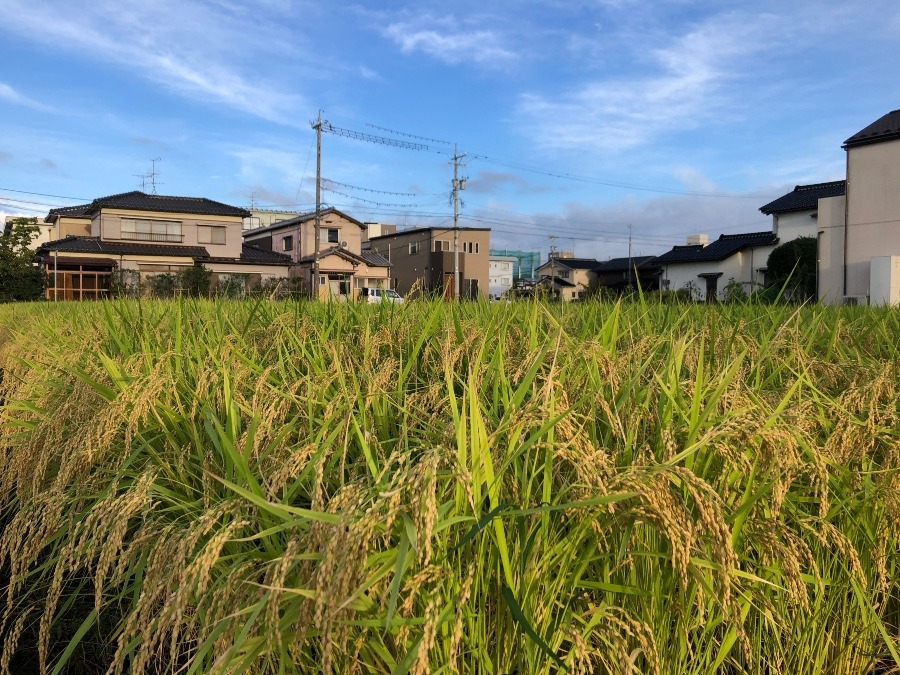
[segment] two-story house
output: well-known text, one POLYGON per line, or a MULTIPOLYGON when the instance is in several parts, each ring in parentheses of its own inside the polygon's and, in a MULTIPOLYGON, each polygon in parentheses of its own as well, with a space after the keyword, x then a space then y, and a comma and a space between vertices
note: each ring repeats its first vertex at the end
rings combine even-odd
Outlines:
POLYGON ((820 289, 823 296, 838 298, 837 288, 841 288, 843 298, 880 304, 900 305, 900 110, 894 110, 875 121, 846 140, 843 145, 846 155, 846 195, 843 204, 832 202, 830 218, 818 220, 822 241, 822 251, 830 251, 828 270, 820 269, 820 281, 826 281, 827 289, 820 289), (844 211, 842 224, 839 208, 842 204, 844 211))
POLYGON ((456 230, 452 228, 417 228, 370 238, 370 248, 390 261, 396 290, 405 296, 413 290, 423 293, 443 295, 448 298, 453 297, 455 284, 456 262, 458 257, 461 298, 487 297, 489 290, 489 246, 490 228, 461 227, 456 230), (454 255, 454 235, 458 242, 458 255, 454 255))
POLYGON ((819 199, 836 197, 845 195, 846 180, 804 185, 796 185, 792 191, 759 208, 763 214, 772 216, 772 230, 782 244, 800 237, 816 237, 818 230, 817 224, 819 199))
POLYGON ((132 270, 140 280, 156 274, 177 272, 189 266, 203 265, 211 271, 213 284, 230 275, 245 275, 252 286, 270 278, 287 278, 291 260, 286 256, 245 246, 241 236, 242 220, 250 214, 246 210, 204 198, 165 196, 135 191, 97 199, 86 205, 53 210, 48 216, 66 236, 42 244, 38 249, 38 259, 48 275, 47 297, 58 299, 98 299, 108 294, 112 275, 115 270, 132 270))
POLYGON ((244 242, 254 247, 288 256, 294 264, 292 275, 301 277, 308 288, 317 287, 319 299, 350 299, 355 290, 363 287, 390 288, 390 261, 373 251, 361 249, 367 225, 334 208, 326 208, 319 212, 320 228, 319 243, 315 242, 315 212, 301 214, 264 227, 244 232, 244 242), (319 269, 319 279, 316 285, 312 280, 317 257, 319 269))
POLYGON ((547 262, 537 268, 536 272, 539 278, 539 284, 545 287, 552 297, 556 297, 564 301, 570 301, 579 299, 582 293, 587 290, 596 279, 594 269, 600 264, 598 260, 591 258, 577 258, 570 254, 551 254, 547 262))

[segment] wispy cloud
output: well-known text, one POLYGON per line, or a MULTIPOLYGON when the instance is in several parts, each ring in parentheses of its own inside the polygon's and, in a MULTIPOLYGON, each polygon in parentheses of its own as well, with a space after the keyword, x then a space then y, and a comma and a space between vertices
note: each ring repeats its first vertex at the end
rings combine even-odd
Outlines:
POLYGON ((696 127, 721 112, 721 101, 716 99, 723 86, 738 75, 742 64, 771 44, 772 26, 776 20, 770 15, 750 15, 743 12, 714 16, 661 46, 636 48, 634 74, 588 82, 556 97, 545 93, 524 94, 520 99, 517 112, 521 128, 548 147, 616 152, 645 144, 664 133, 696 127))
POLYGON ((491 194, 502 192, 511 187, 519 194, 526 193, 530 194, 549 191, 546 186, 537 186, 520 175, 507 172, 483 171, 468 181, 467 189, 472 193, 483 194, 491 194))
POLYGON ((24 106, 38 111, 47 112, 51 112, 54 110, 51 107, 30 98, 20 93, 7 84, 0 82, 0 99, 16 105, 24 106))
POLYGON ((457 19, 449 17, 422 16, 408 21, 397 21, 389 24, 383 31, 384 35, 400 47, 401 51, 408 54, 419 52, 450 65, 457 65, 465 63, 476 63, 493 67, 501 67, 517 58, 515 52, 505 45, 503 37, 496 31, 465 26, 460 30, 457 19))
POLYGON ((85 4, 60 3, 37 0, 8 0, 4 5, 4 28, 50 45, 55 49, 64 48, 134 71, 140 76, 191 98, 229 107, 256 116, 282 123, 293 123, 291 111, 304 105, 302 99, 286 87, 245 71, 241 64, 248 54, 259 51, 261 43, 247 39, 248 33, 259 32, 279 41, 278 27, 265 22, 249 26, 243 12, 229 14, 227 6, 216 7, 193 1, 160 0, 152 2, 102 0, 85 4))
POLYGON ((368 67, 364 66, 360 66, 359 73, 364 79, 374 81, 382 81, 384 78, 376 71, 368 67))

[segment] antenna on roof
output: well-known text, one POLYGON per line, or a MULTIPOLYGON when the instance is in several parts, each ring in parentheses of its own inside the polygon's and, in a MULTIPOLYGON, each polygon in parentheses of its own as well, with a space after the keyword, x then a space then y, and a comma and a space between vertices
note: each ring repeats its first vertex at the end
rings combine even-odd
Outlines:
POLYGON ((134 176, 140 179, 141 189, 142 192, 146 191, 147 175, 143 174, 134 174, 134 176))
MULTIPOLYGON (((159 174, 156 170, 155 166, 157 162, 161 161, 160 157, 155 158, 150 159, 152 165, 151 172, 147 176, 150 182, 153 195, 157 195, 157 177, 159 174)), ((162 185, 161 181, 158 185, 162 185)))

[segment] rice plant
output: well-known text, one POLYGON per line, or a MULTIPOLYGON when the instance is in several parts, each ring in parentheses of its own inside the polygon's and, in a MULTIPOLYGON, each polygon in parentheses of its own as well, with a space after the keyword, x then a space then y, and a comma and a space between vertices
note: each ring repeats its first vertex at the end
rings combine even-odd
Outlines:
POLYGON ((180 300, 0 307, 0 672, 221 673, 870 673, 898 669, 900 488, 899 313, 885 309, 735 305, 706 307, 636 303, 559 305, 535 303, 374 305, 180 300))

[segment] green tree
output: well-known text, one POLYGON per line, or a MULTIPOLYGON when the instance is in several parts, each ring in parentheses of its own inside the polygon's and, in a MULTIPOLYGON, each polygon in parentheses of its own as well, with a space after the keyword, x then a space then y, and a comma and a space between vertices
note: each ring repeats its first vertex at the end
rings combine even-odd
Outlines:
POLYGON ((29 247, 39 233, 36 217, 27 218, 23 217, 13 219, 7 223, 0 239, 0 302, 29 301, 40 299, 44 292, 45 276, 42 270, 35 263, 35 253, 29 247))
POLYGON ((178 275, 180 285, 184 294, 193 297, 204 297, 209 296, 211 275, 211 270, 202 265, 197 265, 181 270, 178 275))
POLYGON ((812 237, 800 237, 776 247, 770 254, 767 265, 767 279, 766 286, 769 293, 783 289, 782 298, 791 301, 804 301, 814 299, 816 294, 816 274, 817 240, 812 237))

